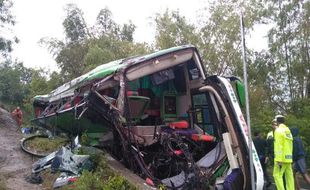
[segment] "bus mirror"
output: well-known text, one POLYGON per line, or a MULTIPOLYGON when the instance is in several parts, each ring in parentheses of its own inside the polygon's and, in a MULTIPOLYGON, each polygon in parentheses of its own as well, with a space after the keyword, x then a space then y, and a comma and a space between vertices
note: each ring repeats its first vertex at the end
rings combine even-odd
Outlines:
POLYGON ((243 83, 241 81, 237 80, 236 83, 236 88, 237 94, 239 101, 241 107, 245 107, 245 87, 243 83))

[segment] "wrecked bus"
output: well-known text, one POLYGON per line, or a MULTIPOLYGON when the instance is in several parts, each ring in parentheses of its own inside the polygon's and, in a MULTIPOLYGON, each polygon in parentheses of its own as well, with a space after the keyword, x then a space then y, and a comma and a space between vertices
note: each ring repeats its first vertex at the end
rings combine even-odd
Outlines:
MULTIPOLYGON (((151 54, 113 61, 99 66, 93 70, 69 82, 64 84, 47 95, 36 96, 33 103, 35 112, 34 122, 39 125, 51 130, 55 134, 59 132, 64 132, 72 136, 85 134, 93 140, 93 145, 102 147, 133 172, 145 180, 147 184, 155 187, 164 186, 168 189, 223 189, 223 187, 233 189, 251 189, 250 165, 247 126, 239 106, 239 100, 243 100, 241 82, 235 77, 207 76, 203 64, 197 49, 189 44, 156 52, 151 54)), ((264 184, 263 173, 254 146, 253 147, 253 160, 256 189, 262 189, 264 184)))

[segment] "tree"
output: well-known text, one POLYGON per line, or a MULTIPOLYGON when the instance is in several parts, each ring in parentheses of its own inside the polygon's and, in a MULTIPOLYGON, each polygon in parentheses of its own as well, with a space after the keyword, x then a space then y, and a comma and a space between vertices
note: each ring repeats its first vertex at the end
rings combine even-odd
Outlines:
MULTIPOLYGON (((202 25, 201 30, 203 46, 200 48, 202 52, 203 58, 206 62, 207 71, 214 74, 221 74, 230 75, 232 74, 242 76, 242 66, 240 26, 240 13, 243 12, 245 32, 246 34, 250 32, 251 28, 260 21, 262 12, 261 13, 262 4, 258 1, 242 1, 242 2, 230 0, 221 0, 219 1, 209 1, 208 14, 203 15, 202 25)), ((248 50, 247 54, 251 54, 251 50, 248 50)), ((251 61, 250 56, 248 61, 251 61)))
POLYGON ((29 82, 29 87, 30 91, 29 98, 32 98, 37 95, 42 95, 50 93, 51 89, 48 88, 48 82, 46 78, 46 76, 44 76, 44 71, 42 70, 32 70, 32 79, 30 83, 29 82))
POLYGON ((258 23, 263 13, 260 9, 262 8, 262 4, 253 0, 245 2, 241 4, 232 0, 221 0, 219 1, 209 1, 207 11, 200 17, 204 19, 199 21, 199 26, 188 22, 179 12, 167 10, 165 13, 156 15, 155 19, 156 29, 156 34, 155 38, 156 42, 156 47, 160 49, 172 47, 177 45, 192 44, 196 46, 201 52, 202 57, 205 62, 206 69, 209 74, 229 75, 234 74, 240 75, 242 70, 241 51, 240 22, 240 10, 244 9, 245 24, 246 32, 248 33, 255 23, 258 23))
POLYGON ((274 94, 273 86, 277 85, 273 79, 273 74, 276 69, 276 67, 273 63, 272 57, 267 51, 263 51, 259 53, 257 52, 250 56, 254 61, 249 63, 248 68, 249 93, 250 105, 251 122, 255 129, 268 133, 271 129, 271 122, 272 118, 276 115, 276 109, 278 105, 276 101, 273 98, 273 92, 274 94))
POLYGON ((278 71, 274 74, 277 76, 276 80, 280 85, 277 90, 281 89, 283 93, 281 97, 282 101, 282 105, 284 105, 283 112, 287 112, 294 107, 295 102, 308 97, 310 82, 310 55, 309 48, 310 34, 309 30, 310 26, 309 18, 310 12, 310 1, 293 1, 283 0, 281 1, 273 1, 268 3, 269 18, 271 23, 274 23, 274 27, 268 32, 270 53, 274 57, 276 65, 278 66, 278 71))
POLYGON ((44 38, 40 40, 40 43, 46 45, 53 56, 54 56, 57 63, 61 70, 62 78, 67 81, 79 76, 84 72, 85 66, 84 62, 84 58, 88 50, 88 46, 87 41, 89 37, 90 39, 90 34, 83 16, 83 12, 76 5, 72 4, 68 4, 65 9, 67 14, 65 20, 64 18, 63 24, 66 36, 66 40, 62 41, 54 38, 44 38))
POLYGON ((157 49, 162 49, 169 48, 175 46, 187 44, 192 44, 198 46, 199 42, 199 35, 197 31, 197 29, 194 25, 189 23, 184 16, 181 16, 179 12, 166 10, 166 12, 162 14, 157 14, 154 20, 155 20, 156 33, 155 37, 156 45, 155 45, 157 49))
POLYGON ((84 40, 88 38, 90 34, 89 34, 86 22, 85 21, 83 16, 83 12, 74 4, 68 4, 66 7, 67 16, 66 17, 63 22, 63 25, 64 27, 67 40, 68 43, 79 43, 84 40))
POLYGON ((72 44, 68 44, 61 49, 55 60, 58 64, 61 69, 61 74, 62 72, 64 80, 69 80, 79 76, 82 75, 85 70, 86 66, 84 60, 89 48, 87 43, 70 43, 72 44))
POLYGON ((94 68, 99 65, 115 60, 129 57, 144 54, 150 51, 147 45, 146 44, 136 43, 128 41, 123 41, 116 38, 112 38, 103 36, 101 38, 97 39, 93 39, 89 41, 89 49, 85 57, 85 63, 87 72, 88 71, 94 68))
POLYGON ((32 80, 32 76, 31 75, 32 69, 25 68, 22 63, 13 63, 10 61, 6 61, 0 68, 0 100, 8 104, 22 105, 24 100, 28 95, 29 94, 29 90, 28 86, 31 80, 32 80))
POLYGON ((93 27, 93 34, 98 38, 106 37, 123 41, 128 41, 133 42, 133 34, 135 30, 136 27, 130 20, 128 24, 124 23, 122 27, 114 21, 112 12, 106 7, 100 11, 97 17, 95 25, 93 27))
MULTIPOLYGON (((276 85, 273 85, 272 96, 277 104, 276 110, 281 113, 287 115, 287 124, 290 126, 297 126, 300 130, 300 135, 306 137, 310 134, 309 126, 310 99, 309 100, 310 76, 310 53, 309 49, 310 35, 310 1, 296 1, 282 0, 280 1, 266 1, 268 20, 273 26, 268 33, 269 51, 274 60, 273 64, 275 65, 276 69, 273 73, 272 79, 276 85)), ((309 149, 310 142, 309 138, 304 138, 308 151, 309 149)))
POLYGON ((87 26, 84 20, 82 11, 74 5, 71 4, 67 6, 67 16, 64 21, 63 27, 64 26, 66 34, 66 42, 51 38, 46 38, 41 40, 41 43, 46 44, 51 52, 54 56, 57 63, 61 70, 61 75, 64 81, 68 81, 83 74, 97 66, 114 60, 136 55, 145 52, 147 48, 145 44, 133 43, 133 34, 135 30, 135 26, 130 22, 121 26, 112 19, 112 14, 109 9, 105 8, 99 12, 95 26, 89 27, 87 26))
POLYGON ((0 95, 0 99, 4 102, 11 104, 17 103, 21 103, 23 98, 22 97, 21 85, 19 81, 20 75, 20 73, 16 70, 13 69, 10 62, 7 62, 2 65, 0 73, 0 88, 1 90, 0 95))
POLYGON ((112 17, 112 13, 107 7, 101 10, 100 11, 97 17, 96 22, 94 28, 94 33, 95 33, 97 37, 106 36, 106 37, 110 36, 114 36, 118 34, 120 29, 119 28, 119 27, 115 22, 112 17))
POLYGON ((15 23, 14 18, 10 11, 11 8, 13 4, 11 0, 0 0, 0 43, 0 52, 2 56, 7 57, 8 53, 10 53, 12 50, 12 41, 18 42, 17 38, 16 38, 13 40, 5 37, 3 36, 7 36, 5 32, 9 32, 9 28, 7 26, 16 24, 15 23))
POLYGON ((122 41, 126 41, 133 42, 133 34, 135 30, 136 27, 130 20, 129 24, 124 24, 121 30, 120 35, 120 40, 122 41))
POLYGON ((61 77, 61 73, 55 72, 56 71, 52 72, 49 76, 49 80, 47 82, 48 88, 50 91, 55 89, 60 86, 64 83, 63 77, 61 77))

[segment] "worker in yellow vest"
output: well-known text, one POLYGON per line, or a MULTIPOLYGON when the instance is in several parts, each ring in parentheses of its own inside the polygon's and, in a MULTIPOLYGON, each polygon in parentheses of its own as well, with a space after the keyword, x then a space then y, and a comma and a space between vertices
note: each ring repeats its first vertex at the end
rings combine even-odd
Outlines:
POLYGON ((275 130, 274 135, 274 168, 273 175, 277 189, 278 190, 285 190, 284 186, 283 177, 284 175, 285 177, 286 190, 295 190, 294 183, 294 179, 292 167, 293 155, 292 157, 293 151, 293 138, 290 129, 284 124, 285 118, 281 115, 277 115, 275 118, 278 124, 278 126, 275 130))

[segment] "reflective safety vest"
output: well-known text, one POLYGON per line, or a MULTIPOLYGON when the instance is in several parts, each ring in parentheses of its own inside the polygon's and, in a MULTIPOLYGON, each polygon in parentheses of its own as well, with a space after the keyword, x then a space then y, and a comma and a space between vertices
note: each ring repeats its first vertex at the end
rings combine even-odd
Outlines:
POLYGON ((280 124, 274 133, 274 161, 278 162, 291 163, 292 163, 293 157, 292 158, 293 150, 293 138, 290 130, 286 125, 282 124, 280 124))

